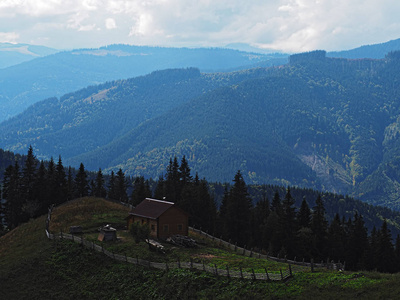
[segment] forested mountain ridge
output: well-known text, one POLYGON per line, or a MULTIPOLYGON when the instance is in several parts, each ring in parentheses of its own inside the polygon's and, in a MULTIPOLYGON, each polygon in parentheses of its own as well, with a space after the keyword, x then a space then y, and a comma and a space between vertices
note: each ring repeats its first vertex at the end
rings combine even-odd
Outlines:
POLYGON ((100 84, 107 81, 123 79, 144 75, 153 71, 174 68, 198 67, 203 71, 212 72, 243 69, 259 64, 264 66, 279 65, 287 63, 287 56, 283 55, 247 53, 229 49, 213 48, 201 48, 197 49, 152 47, 121 45, 112 45, 95 49, 80 49, 69 51, 65 51, 39 58, 0 70, 0 122, 21 112, 34 103, 50 97, 60 97, 65 94, 88 86, 100 84))
POLYGON ((230 73, 203 74, 194 69, 165 71, 142 77, 93 87, 35 105, 19 116, 0 125, 1 147, 23 152, 31 143, 39 157, 62 155, 67 163, 76 165, 83 160, 89 169, 95 170, 100 167, 109 170, 121 168, 129 175, 143 175, 155 178, 165 169, 164 163, 172 156, 186 155, 194 171, 212 181, 228 181, 236 170, 240 169, 248 183, 269 183, 301 186, 353 195, 367 201, 399 209, 399 195, 393 187, 399 186, 398 171, 399 92, 399 53, 391 53, 381 60, 354 60, 327 58, 324 50, 291 56, 289 65, 272 68, 262 68, 230 73))

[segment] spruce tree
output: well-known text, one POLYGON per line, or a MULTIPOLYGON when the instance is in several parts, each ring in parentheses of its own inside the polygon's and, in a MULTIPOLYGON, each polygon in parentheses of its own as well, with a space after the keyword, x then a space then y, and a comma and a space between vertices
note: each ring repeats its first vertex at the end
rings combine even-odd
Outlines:
POLYGON ((34 197, 34 185, 37 168, 37 162, 36 158, 33 153, 33 148, 30 146, 27 154, 24 166, 22 171, 21 186, 21 192, 22 200, 21 200, 23 207, 24 212, 32 218, 36 215, 39 209, 39 204, 34 197))
POLYGON ((111 171, 110 177, 108 185, 108 193, 107 195, 108 199, 115 200, 117 200, 115 177, 114 171, 111 171))
POLYGON ((311 219, 311 211, 305 198, 304 196, 297 216, 298 222, 300 228, 308 228, 310 227, 311 219))
POLYGON ((326 258, 325 255, 326 246, 327 238, 327 229, 328 223, 325 216, 325 210, 324 205, 322 199, 320 195, 318 195, 315 205, 313 208, 311 223, 311 229, 314 235, 315 239, 315 247, 316 251, 314 254, 316 258, 326 258))
POLYGON ((380 272, 388 272, 393 273, 398 271, 398 266, 397 268, 393 243, 392 242, 392 238, 391 233, 387 226, 387 222, 385 218, 382 224, 380 231, 379 246, 379 255, 380 259, 378 260, 377 269, 380 272))
POLYGON ((140 176, 135 178, 133 185, 133 190, 131 196, 131 201, 132 205, 136 206, 146 198, 151 198, 152 196, 150 189, 149 184, 147 180, 145 180, 143 176, 140 176))
POLYGON ((117 173, 115 179, 115 186, 116 200, 123 202, 128 202, 127 189, 127 183, 125 177, 125 175, 121 168, 120 168, 117 173))
POLYGON ((89 195, 89 183, 87 178, 87 174, 84 167, 83 163, 81 163, 77 174, 76 173, 75 180, 76 192, 75 196, 78 198, 80 197, 84 197, 89 195))
POLYGON ((104 176, 103 176, 101 168, 100 167, 97 173, 96 178, 94 182, 93 196, 98 197, 105 198, 107 193, 106 189, 105 188, 105 183, 104 176))
POLYGON ((291 256, 295 256, 296 234, 298 229, 296 217, 296 209, 294 205, 295 201, 292 197, 289 186, 284 199, 282 202, 281 230, 282 243, 286 253, 291 256))
POLYGON ((56 166, 55 175, 55 181, 56 189, 55 196, 56 194, 55 204, 59 204, 63 203, 67 201, 67 188, 68 190, 66 175, 64 167, 62 163, 62 160, 60 155, 56 166))
POLYGON ((229 193, 227 204, 226 216, 225 220, 228 236, 228 237, 242 245, 247 245, 250 235, 250 220, 252 203, 248 193, 246 184, 239 169, 239 171, 236 174, 233 181, 234 183, 229 193))

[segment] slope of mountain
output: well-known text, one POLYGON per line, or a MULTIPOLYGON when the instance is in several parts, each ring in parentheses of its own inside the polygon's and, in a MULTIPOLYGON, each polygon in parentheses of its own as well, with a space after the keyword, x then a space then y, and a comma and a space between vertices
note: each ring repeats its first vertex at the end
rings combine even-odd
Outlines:
POLYGON ((328 52, 327 55, 329 57, 346 58, 351 59, 368 58, 375 59, 380 59, 384 58, 387 53, 400 50, 400 39, 395 39, 397 40, 393 40, 383 43, 370 45, 366 45, 349 50, 343 51, 328 52))
POLYGON ((112 80, 123 79, 146 74, 156 70, 171 68, 197 67, 204 71, 220 71, 240 69, 259 63, 268 66, 287 63, 287 57, 242 52, 228 49, 199 49, 142 47, 123 45, 113 45, 97 49, 85 49, 62 52, 33 60, 14 66, 0 70, 0 121, 4 120, 21 112, 35 102, 51 97, 59 97, 66 93, 82 88, 112 80))
POLYGON ((249 183, 273 183, 296 185, 353 195, 370 202, 399 209, 399 159, 399 81, 400 53, 392 53, 382 60, 353 60, 326 58, 324 50, 291 56, 289 65, 273 68, 262 68, 228 73, 204 74, 195 69, 169 70, 142 77, 114 82, 88 88, 62 97, 38 103, 16 118, 0 124, 0 147, 24 153, 31 143, 39 157, 62 155, 65 162, 77 166, 82 160, 87 168, 94 170, 100 167, 108 170, 121 168, 129 175, 142 175, 155 177, 165 170, 165 164, 170 157, 186 155, 193 170, 209 180, 229 181, 239 168, 249 183), (382 187, 381 180, 389 185, 382 187))
POLYGON ((36 58, 45 56, 53 54, 58 52, 58 50, 42 46, 23 44, 0 43, 0 69, 8 67, 22 63, 36 58))

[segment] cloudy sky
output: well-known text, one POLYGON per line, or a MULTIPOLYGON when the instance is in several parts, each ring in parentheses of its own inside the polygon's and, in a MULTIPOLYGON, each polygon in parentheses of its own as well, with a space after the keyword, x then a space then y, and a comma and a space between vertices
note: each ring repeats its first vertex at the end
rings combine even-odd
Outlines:
POLYGON ((219 47, 234 43, 247 43, 255 46, 290 52, 298 52, 318 49, 331 50, 341 50, 354 48, 362 45, 378 43, 400 38, 400 1, 396 0, 217 0, 36 0, 0 0, 0 42, 27 43, 47 46, 60 49, 96 47, 117 43, 141 45, 184 47, 219 47))

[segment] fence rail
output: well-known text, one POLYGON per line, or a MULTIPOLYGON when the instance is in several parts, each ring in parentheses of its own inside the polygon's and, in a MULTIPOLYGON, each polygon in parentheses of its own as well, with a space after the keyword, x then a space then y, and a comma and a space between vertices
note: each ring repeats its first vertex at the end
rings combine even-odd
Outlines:
POLYGON ((197 229, 193 227, 189 227, 189 230, 195 233, 197 233, 208 238, 212 240, 218 244, 227 247, 227 248, 245 256, 271 260, 277 262, 306 267, 313 269, 314 268, 324 268, 336 270, 344 270, 345 265, 339 262, 337 263, 327 260, 327 262, 316 263, 312 261, 310 262, 291 260, 284 258, 275 257, 259 253, 260 252, 253 251, 253 249, 247 249, 244 247, 239 247, 235 244, 225 241, 221 238, 217 238, 205 232, 200 229, 197 229))
MULTIPOLYGON (((253 269, 249 272, 241 269, 230 269, 228 265, 225 269, 219 269, 216 265, 212 266, 202 263, 196 263, 191 260, 190 262, 167 262, 163 263, 159 262, 153 262, 137 258, 127 257, 129 256, 114 253, 95 243, 87 240, 82 237, 71 234, 67 234, 62 232, 55 234, 50 233, 49 228, 51 219, 51 215, 54 205, 49 208, 48 215, 46 219, 46 228, 45 232, 48 239, 53 240, 64 240, 62 239, 70 240, 87 248, 104 254, 112 259, 122 262, 163 270, 176 269, 175 268, 197 270, 207 272, 219 276, 223 276, 231 278, 238 278, 256 280, 279 281, 283 281, 293 276, 294 272, 293 272, 290 264, 288 264, 289 270, 277 272, 269 272, 266 268, 264 273, 255 273, 253 269)), ((244 249, 243 253, 251 254, 249 251, 244 249)), ((191 227, 191 230, 198 232, 198 231, 191 227)), ((222 239, 220 243, 226 243, 222 239)), ((214 237, 210 236, 210 237, 215 239, 214 237)))

